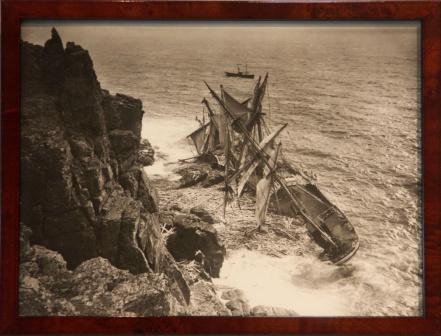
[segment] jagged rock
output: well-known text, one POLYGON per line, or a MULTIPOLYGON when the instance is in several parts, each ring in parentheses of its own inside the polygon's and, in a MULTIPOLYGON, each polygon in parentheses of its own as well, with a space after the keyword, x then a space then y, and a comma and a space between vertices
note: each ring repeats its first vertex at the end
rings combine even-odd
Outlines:
POLYGON ((125 95, 118 93, 113 96, 106 90, 102 90, 104 111, 106 119, 107 127, 109 131, 116 130, 130 130, 138 138, 140 138, 142 125, 141 126, 140 120, 142 120, 143 113, 141 100, 125 95))
POLYGON ((233 316, 249 316, 250 314, 250 308, 248 303, 245 299, 237 298, 232 300, 231 300, 226 303, 226 307, 230 310, 233 316))
POLYGON ((129 130, 114 130, 109 132, 109 137, 115 152, 119 155, 120 158, 125 158, 126 154, 129 152, 134 155, 134 149, 137 148, 139 140, 133 132, 129 130))
POLYGON ((222 300, 227 300, 226 306, 231 312, 233 316, 250 316, 250 308, 249 304, 244 295, 243 291, 233 288, 235 289, 229 289, 224 291, 221 296, 222 300))
POLYGON ((47 87, 43 84, 44 78, 43 71, 41 67, 41 59, 43 51, 43 47, 39 45, 35 45, 28 42, 22 42, 21 53, 22 60, 28 60, 25 62, 21 62, 21 70, 22 74, 26 74, 26 81, 21 81, 21 90, 22 96, 37 96, 42 94, 46 94, 47 87))
POLYGON ((199 206, 195 206, 197 207, 193 207, 190 209, 190 213, 195 215, 199 217, 200 219, 209 224, 214 224, 216 221, 212 215, 205 209, 199 206))
POLYGON ((224 174, 221 172, 217 170, 211 170, 208 174, 207 178, 202 182, 202 186, 205 188, 218 184, 224 181, 224 174))
POLYGON ((82 162, 87 163, 92 159, 94 158, 94 150, 92 145, 88 142, 86 138, 82 137, 72 137, 70 140, 70 146, 72 154, 82 162))
POLYGON ((244 292, 239 289, 230 289, 225 291, 224 291, 221 296, 222 299, 227 300, 244 299, 245 297, 244 292))
POLYGON ((191 303, 191 314, 198 316, 231 316, 231 311, 225 307, 225 305, 221 302, 216 293, 214 286, 211 282, 200 280, 191 285, 192 294, 191 303))
POLYGON ((123 172, 127 171, 136 164, 136 162, 138 155, 137 151, 139 144, 139 138, 130 130, 114 130, 109 133, 109 138, 119 164, 119 169, 123 172))
POLYGON ((252 308, 251 312, 251 316, 260 316, 258 317, 267 316, 289 317, 294 317, 299 316, 299 314, 292 310, 284 308, 268 306, 259 305, 252 308))
POLYGON ((25 272, 19 276, 25 275, 36 276, 37 273, 42 276, 58 277, 62 277, 65 273, 69 273, 66 268, 67 264, 60 253, 50 250, 38 245, 33 245, 27 252, 24 258, 25 267, 29 272, 25 272))
POLYGON ((181 304, 185 305, 190 303, 191 294, 191 290, 188 283, 183 271, 176 263, 170 253, 166 251, 162 255, 163 257, 161 261, 163 269, 165 274, 169 277, 170 281, 170 289, 171 291, 181 304))
POLYGON ((143 250, 139 246, 136 236, 141 218, 141 203, 138 201, 130 200, 123 212, 121 219, 121 223, 118 242, 118 258, 117 265, 123 269, 127 269, 136 274, 146 272, 151 269, 143 250))
POLYGON ((63 45, 61 39, 56 30, 52 27, 51 34, 51 38, 46 42, 43 50, 42 61, 42 70, 45 75, 45 83, 48 91, 56 93, 60 90, 61 85, 64 81, 64 50, 63 45))
POLYGON ((93 314, 109 316, 154 316, 175 315, 179 313, 183 313, 185 309, 172 294, 169 289, 168 279, 165 276, 151 273, 143 273, 135 276, 128 272, 120 270, 112 266, 106 259, 101 258, 97 258, 86 261, 82 264, 74 271, 72 281, 72 291, 74 295, 71 300, 73 304, 81 310, 86 310, 93 314))
POLYGON ((147 139, 142 139, 140 145, 138 155, 138 162, 143 166, 149 166, 153 164, 154 163, 154 159, 155 151, 150 143, 147 139))
POLYGON ((207 178, 208 174, 208 170, 200 166, 188 166, 190 167, 185 167, 180 169, 175 172, 182 176, 178 182, 178 187, 181 188, 189 187, 194 185, 202 181, 207 178))
POLYGON ((200 280, 211 281, 211 277, 209 275, 205 270, 200 262, 193 260, 189 261, 182 261, 179 263, 182 274, 185 279, 187 284, 190 286, 200 280))
POLYGON ((21 46, 22 55, 21 140, 21 174, 23 187, 21 194, 23 225, 32 228, 31 243, 43 245, 61 253, 66 260, 68 268, 73 269, 86 260, 100 256, 106 257, 112 264, 136 273, 148 271, 163 272, 170 262, 164 263, 165 248, 160 231, 156 193, 138 162, 143 112, 141 100, 120 94, 112 95, 100 87, 88 51, 70 41, 64 49, 59 34, 53 29, 51 38, 43 47, 24 42, 21 46))
POLYGON ((194 163, 188 164, 175 170, 175 173, 182 176, 178 182, 178 188, 182 188, 189 187, 195 185, 199 183, 204 187, 209 187, 224 181, 224 175, 222 171, 218 170, 217 166, 209 162, 205 161, 205 159, 199 159, 194 163))
POLYGON ((141 167, 140 174, 138 180, 139 185, 138 192, 136 198, 141 201, 143 205, 146 210, 152 213, 158 212, 159 197, 156 190, 151 183, 145 171, 141 167))
MULTIPOLYGON (((100 86, 93 68, 93 63, 88 52, 81 47, 72 42, 68 42, 65 49, 64 54, 65 63, 63 68, 64 72, 64 84, 59 97, 59 105, 61 110, 63 125, 69 130, 70 134, 76 134, 90 137, 91 142, 94 142, 96 136, 100 140, 105 141, 105 135, 107 131, 102 104, 102 96, 100 86)), ((97 157, 102 160, 108 160, 108 154, 107 147, 103 152, 96 150, 97 157)))
POLYGON ((26 256, 26 262, 21 264, 19 288, 19 312, 21 316, 73 315, 82 316, 158 316, 183 314, 187 313, 187 304, 171 290, 170 281, 164 274, 145 273, 134 275, 127 271, 118 269, 111 265, 109 261, 103 258, 97 258, 91 259, 79 265, 73 272, 66 269, 66 263, 59 254, 39 246, 33 246, 26 256))
POLYGON ((138 162, 143 166, 149 166, 153 165, 154 161, 153 155, 148 151, 140 150, 138 156, 138 162))
POLYGON ((213 226, 201 221, 201 219, 195 215, 183 213, 168 213, 169 218, 172 218, 172 227, 174 232, 169 235, 167 241, 167 248, 176 260, 193 260, 197 252, 200 251, 204 254, 204 268, 212 277, 218 277, 224 258, 226 252, 225 248, 220 241, 216 230, 213 226))

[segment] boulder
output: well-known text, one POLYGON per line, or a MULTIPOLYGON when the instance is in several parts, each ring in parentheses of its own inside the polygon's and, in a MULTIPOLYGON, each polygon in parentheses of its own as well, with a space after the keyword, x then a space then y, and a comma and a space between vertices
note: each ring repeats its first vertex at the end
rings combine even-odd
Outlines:
POLYGON ((197 216, 203 221, 209 224, 214 224, 216 221, 212 215, 205 209, 204 208, 199 206, 195 206, 190 209, 190 213, 195 215, 197 216))
POLYGON ((120 270, 112 266, 106 259, 101 258, 97 258, 86 261, 82 264, 74 271, 72 280, 72 291, 74 295, 70 300, 78 310, 87 311, 95 315, 114 316, 165 316, 174 315, 184 312, 186 308, 182 306, 169 290, 168 280, 164 275, 148 273, 143 273, 135 276, 128 272, 120 270))
POLYGON ((172 221, 172 226, 173 232, 168 236, 167 243, 167 248, 176 260, 193 260, 197 252, 200 251, 204 254, 204 261, 203 265, 205 270, 213 277, 218 277, 226 252, 225 248, 219 238, 216 230, 213 226, 201 221, 201 219, 195 215, 183 213, 168 213, 169 217, 169 222, 172 221))
POLYGON ((112 95, 106 90, 102 90, 104 111, 107 127, 109 131, 116 130, 129 130, 138 138, 140 138, 142 125, 139 121, 143 118, 142 104, 141 100, 123 94, 117 93, 116 95, 112 95))
POLYGON ((202 186, 205 188, 218 184, 224 181, 224 175, 221 171, 215 170, 211 170, 208 174, 206 179, 202 182, 202 186))
POLYGON ((245 299, 245 297, 244 292, 239 289, 235 289, 235 288, 233 289, 229 289, 224 291, 221 296, 222 299, 227 300, 245 299))
POLYGON ((206 179, 208 175, 208 172, 206 168, 199 166, 197 166, 193 165, 195 166, 190 166, 182 168, 176 171, 177 175, 178 174, 182 176, 178 182, 178 188, 184 188, 192 186, 206 179))
POLYGON ((277 307, 259 305, 254 307, 253 307, 251 311, 251 316, 255 316, 262 317, 266 316, 285 317, 294 317, 299 316, 299 314, 293 310, 277 307))
POLYGON ((250 307, 248 303, 245 299, 238 298, 229 301, 226 303, 226 307, 231 311, 233 317, 234 316, 249 316, 250 314, 250 307))
POLYGON ((26 262, 21 264, 19 287, 19 315, 24 316, 43 316, 54 315, 131 317, 180 315, 188 313, 187 304, 171 290, 170 280, 164 274, 144 273, 137 275, 116 268, 107 260, 100 257, 88 260, 79 265, 73 272, 66 269, 66 263, 59 254, 39 246, 32 246, 26 257, 26 262))
POLYGON ((154 159, 155 151, 150 143, 147 139, 142 139, 140 145, 138 155, 138 162, 143 166, 149 166, 153 164, 154 163, 154 159))
POLYGON ((216 293, 214 286, 211 282, 200 280, 191 285, 192 294, 190 307, 191 315, 200 316, 231 316, 231 311, 225 307, 225 305, 221 302, 216 293))

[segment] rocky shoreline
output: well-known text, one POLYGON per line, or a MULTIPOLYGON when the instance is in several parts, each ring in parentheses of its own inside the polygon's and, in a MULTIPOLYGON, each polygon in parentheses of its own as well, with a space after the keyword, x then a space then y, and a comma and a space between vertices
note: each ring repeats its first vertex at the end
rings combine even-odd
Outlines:
POLYGON ((151 181, 142 167, 153 164, 155 152, 149 142, 141 137, 143 110, 140 100, 121 94, 114 95, 100 87, 89 53, 80 46, 70 41, 65 46, 54 28, 51 37, 42 47, 22 41, 21 176, 21 216, 19 300, 19 313, 23 316, 75 315, 92 316, 233 315, 243 316, 292 315, 296 313, 271 307, 250 307, 242 292, 229 288, 218 289, 213 283, 212 277, 218 277, 227 251, 243 245, 278 256, 296 251, 292 238, 300 239, 299 228, 277 217, 266 239, 244 235, 244 229, 253 223, 251 210, 242 218, 227 218, 228 226, 220 220, 218 202, 222 195, 218 183, 222 181, 222 173, 207 166, 183 166, 179 171, 182 177, 178 184, 165 180, 151 181), (156 191, 160 190, 161 202, 156 191))

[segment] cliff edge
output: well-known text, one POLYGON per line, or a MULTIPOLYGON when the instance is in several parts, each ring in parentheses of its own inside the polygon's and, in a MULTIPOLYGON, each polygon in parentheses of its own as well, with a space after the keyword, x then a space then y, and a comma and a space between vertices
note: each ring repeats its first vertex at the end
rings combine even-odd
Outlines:
MULTIPOLYGON (((47 262, 42 264, 36 261, 49 259, 53 249, 65 264, 59 260, 64 276, 76 268, 75 272, 100 266, 110 272, 122 272, 124 279, 137 282, 135 275, 148 273, 145 279, 168 288, 175 301, 184 308, 164 311, 165 315, 184 311, 190 299, 190 290, 178 266, 165 247, 159 224, 157 197, 139 161, 143 110, 141 101, 122 94, 112 95, 100 87, 89 53, 80 46, 68 41, 65 49, 57 31, 53 28, 51 37, 42 47, 22 41, 21 50, 22 73, 21 118, 21 216, 22 236, 30 236, 30 247, 22 246, 21 294, 26 294, 25 276, 28 285, 33 283, 32 272, 41 276, 47 262), (27 228, 31 229, 31 234, 27 234, 27 228)), ((25 301, 30 298, 25 295, 20 298, 25 301)))

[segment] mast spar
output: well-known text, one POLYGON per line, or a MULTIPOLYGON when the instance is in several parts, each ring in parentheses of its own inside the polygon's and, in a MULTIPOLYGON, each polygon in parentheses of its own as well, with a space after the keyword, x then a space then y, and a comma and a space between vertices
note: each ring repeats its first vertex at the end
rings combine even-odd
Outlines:
MULTIPOLYGON (((274 173, 274 177, 277 183, 281 186, 302 215, 317 231, 321 233, 322 237, 330 244, 335 247, 337 246, 333 239, 316 224, 303 210, 298 202, 291 193, 289 189, 283 179, 284 178, 279 177, 277 173, 274 173)), ((260 156, 263 162, 270 170, 272 169, 267 157, 267 156, 253 138, 248 132, 240 120, 239 120, 238 124, 246 138, 252 144, 251 148, 254 150, 255 154, 260 156)), ((234 119, 230 112, 228 110, 225 105, 216 92, 214 92, 207 82, 203 81, 209 90, 212 95, 224 109, 225 111, 231 119, 234 119)))
POLYGON ((302 170, 292 166, 282 155, 279 142, 275 156, 274 145, 275 139, 288 124, 281 125, 271 132, 265 122, 262 111, 262 100, 267 90, 268 72, 263 80, 259 77, 251 97, 242 102, 236 99, 222 87, 219 95, 204 81, 210 93, 220 108, 219 113, 212 109, 207 99, 201 101, 207 109, 209 121, 188 136, 193 140, 201 159, 207 154, 215 157, 224 170, 224 179, 225 189, 223 209, 225 218, 226 206, 235 192, 239 200, 243 188, 247 185, 256 191, 256 219, 258 228, 264 223, 268 206, 279 214, 291 217, 300 215, 304 218, 308 232, 312 239, 325 250, 326 254, 333 263, 342 264, 351 258, 359 248, 359 239, 355 229, 344 214, 328 200, 302 170), (276 165, 276 160, 280 161, 281 165, 276 165))

